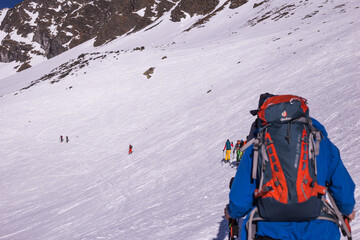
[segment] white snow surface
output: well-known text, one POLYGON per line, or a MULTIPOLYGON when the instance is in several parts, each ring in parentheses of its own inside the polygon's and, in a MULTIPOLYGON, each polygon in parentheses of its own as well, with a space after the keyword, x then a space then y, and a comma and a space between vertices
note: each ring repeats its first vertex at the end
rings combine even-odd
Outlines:
MULTIPOLYGON (((9 9, 7 8, 3 8, 5 9, 0 9, 0 25, 1 23, 5 17, 9 9)), ((1 31, 0 32, 0 41, 1 41, 5 38, 7 34, 5 32, 1 31)))
MULTIPOLYGON (((37 12, 33 12, 35 13, 26 10, 25 8, 24 10, 29 17, 31 19, 28 22, 30 26, 35 26, 35 27, 37 26, 36 22, 35 22, 38 17, 39 13, 37 12)), ((37 5, 36 4, 32 4, 32 7, 35 9, 37 5)))
POLYGON ((3 8, 5 9, 0 9, 0 24, 2 22, 6 15, 6 14, 9 9, 7 8, 3 8))
MULTIPOLYGON (((331 140, 340 148, 343 161, 357 185, 356 200, 360 200, 359 187, 360 175, 358 157, 360 126, 360 93, 359 89, 360 37, 360 3, 356 0, 348 0, 341 5, 338 1, 317 1, 305 2, 278 0, 253 8, 253 0, 238 9, 221 11, 202 27, 182 32, 191 25, 189 18, 180 23, 173 23, 164 18, 159 20, 160 24, 152 29, 123 37, 101 47, 92 48, 92 40, 49 60, 24 71, 10 76, 6 73, 12 65, 0 64, 0 218, 0 239, 13 240, 38 239, 50 240, 77 239, 207 239, 227 239, 227 224, 222 211, 228 202, 228 182, 237 169, 221 163, 224 144, 227 137, 232 141, 245 138, 254 119, 248 111, 257 107, 258 97, 261 93, 294 94, 308 99, 311 115, 324 124, 331 140), (24 90, 20 90, 62 64, 78 57, 82 53, 98 53, 106 56, 92 61, 52 85, 49 79, 24 90), (298 6, 275 22, 274 15, 252 27, 248 21, 275 9, 281 9, 284 4, 298 6), (151 67, 156 69, 148 80, 143 73, 151 67), (60 135, 69 136, 69 143, 59 143, 60 135), (134 145, 134 154, 128 155, 128 144, 134 145), (136 47, 145 46, 144 51, 132 51, 136 47)), ((356 218, 352 223, 353 239, 360 239, 360 222, 356 218)))
POLYGON ((146 7, 139 10, 136 12, 135 13, 142 17, 144 17, 146 9, 146 8, 146 7))

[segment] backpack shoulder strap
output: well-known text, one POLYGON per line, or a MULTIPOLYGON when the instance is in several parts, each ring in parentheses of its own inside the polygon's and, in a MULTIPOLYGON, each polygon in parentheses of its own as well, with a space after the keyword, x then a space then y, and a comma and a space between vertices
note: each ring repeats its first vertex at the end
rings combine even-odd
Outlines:
POLYGON ((255 180, 257 177, 257 167, 258 163, 259 151, 260 139, 257 137, 255 137, 248 141, 247 142, 244 146, 240 148, 241 153, 242 152, 246 150, 246 149, 252 145, 253 145, 253 149, 254 153, 253 158, 252 173, 251 175, 253 180, 255 180))
POLYGON ((257 169, 259 153, 259 147, 260 143, 259 138, 255 138, 254 143, 253 149, 254 151, 253 159, 252 174, 252 179, 254 179, 254 181, 257 177, 257 169))
POLYGON ((252 140, 247 141, 247 143, 240 148, 240 151, 244 151, 254 143, 255 139, 255 138, 250 139, 252 140))
MULTIPOLYGON (((253 149, 254 153, 253 157, 252 174, 252 179, 255 180, 257 179, 257 170, 259 155, 259 151, 261 151, 260 153, 263 157, 262 156, 263 163, 262 161, 262 166, 264 165, 264 161, 268 161, 266 153, 265 143, 263 141, 263 137, 264 133, 269 125, 267 125, 259 129, 257 136, 248 141, 247 142, 244 146, 240 148, 240 151, 244 151, 253 144, 253 149)), ((261 180, 261 186, 262 184, 262 178, 261 180)))
POLYGON ((250 139, 252 140, 247 141, 247 143, 240 148, 240 151, 243 152, 249 147, 252 145, 255 145, 253 146, 254 154, 253 158, 252 175, 252 179, 256 179, 257 168, 258 160, 259 142, 259 138, 257 137, 255 138, 250 139))

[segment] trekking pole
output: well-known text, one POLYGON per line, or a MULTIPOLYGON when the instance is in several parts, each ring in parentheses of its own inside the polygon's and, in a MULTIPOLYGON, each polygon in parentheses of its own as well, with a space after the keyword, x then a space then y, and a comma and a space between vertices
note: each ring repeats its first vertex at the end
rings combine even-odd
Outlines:
POLYGON ((232 226, 231 228, 232 219, 229 219, 228 226, 229 229, 228 240, 232 240, 232 226))
POLYGON ((239 233, 239 229, 237 221, 234 219, 230 219, 229 222, 229 234, 228 239, 230 240, 234 240, 238 238, 239 233))
POLYGON ((337 217, 340 223, 340 228, 342 232, 343 236, 347 236, 348 240, 352 240, 351 228, 349 223, 349 219, 345 216, 343 216, 338 208, 332 195, 328 192, 328 196, 330 200, 332 207, 333 207, 337 217))

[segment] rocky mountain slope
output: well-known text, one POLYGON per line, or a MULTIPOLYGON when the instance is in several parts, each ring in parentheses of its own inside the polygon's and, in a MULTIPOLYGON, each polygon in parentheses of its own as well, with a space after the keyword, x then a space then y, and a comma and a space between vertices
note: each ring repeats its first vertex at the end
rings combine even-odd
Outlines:
MULTIPOLYGON (((94 39, 94 46, 99 46, 118 37, 136 32, 159 20, 166 12, 170 12, 170 21, 179 22, 188 16, 192 17, 196 15, 206 18, 221 5, 219 0, 131 0, 117 1, 101 0, 97 1, 79 0, 70 1, 62 0, 26 0, 19 5, 1 14, 2 19, 0 27, 0 62, 7 62, 16 61, 24 63, 18 70, 22 70, 28 68, 35 62, 34 58, 52 58, 90 39, 94 39)), ((247 2, 246 0, 228 0, 224 3, 231 8, 236 8, 247 2)))

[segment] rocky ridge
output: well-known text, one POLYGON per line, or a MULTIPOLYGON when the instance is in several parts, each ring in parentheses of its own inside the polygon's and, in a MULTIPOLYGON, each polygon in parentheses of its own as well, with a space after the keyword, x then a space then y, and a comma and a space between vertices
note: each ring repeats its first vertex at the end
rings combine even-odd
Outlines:
POLYGON ((187 16, 202 16, 206 21, 199 21, 197 25, 203 24, 216 12, 216 8, 224 7, 235 8, 239 7, 247 2, 247 0, 228 0, 220 7, 220 0, 125 0, 121 1, 107 0, 88 1, 84 0, 49 0, 45 1, 39 0, 25 0, 14 8, 0 13, 0 62, 7 62, 18 61, 24 64, 17 70, 22 70, 31 66, 31 61, 35 56, 49 59, 62 53, 90 39, 94 39, 94 46, 99 46, 113 40, 117 37, 136 32, 152 24, 168 12, 170 13, 170 21, 179 22, 187 16))

